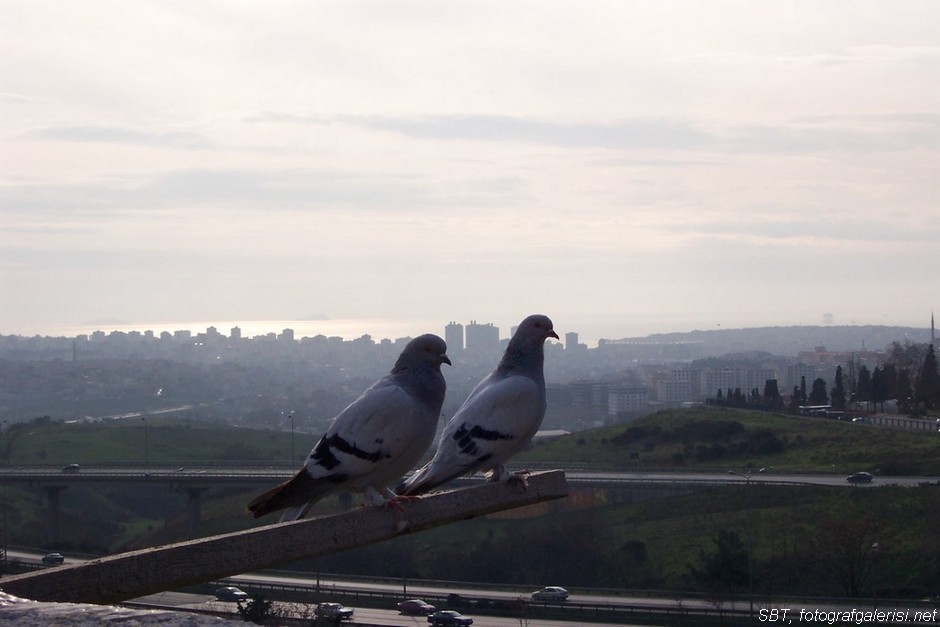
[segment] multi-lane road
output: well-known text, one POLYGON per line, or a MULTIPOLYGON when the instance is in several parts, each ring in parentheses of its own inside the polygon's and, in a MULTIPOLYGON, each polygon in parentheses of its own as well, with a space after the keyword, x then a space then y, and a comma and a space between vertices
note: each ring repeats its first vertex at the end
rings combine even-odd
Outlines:
MULTIPOLYGON (((296 468, 263 466, 231 466, 219 465, 163 466, 153 465, 131 466, 90 465, 77 468, 53 466, 16 466, 0 467, 0 482, 13 483, 43 483, 54 482, 58 484, 119 482, 221 483, 265 484, 278 482, 290 477, 296 472, 296 468)), ((771 484, 849 486, 845 475, 813 473, 748 472, 743 470, 732 473, 728 471, 700 472, 624 471, 599 471, 571 470, 565 472, 569 484, 626 483, 719 484, 744 484, 748 482, 771 484)), ((870 484, 853 484, 860 487, 872 487, 880 485, 914 486, 940 482, 940 477, 918 476, 876 476, 870 484)))

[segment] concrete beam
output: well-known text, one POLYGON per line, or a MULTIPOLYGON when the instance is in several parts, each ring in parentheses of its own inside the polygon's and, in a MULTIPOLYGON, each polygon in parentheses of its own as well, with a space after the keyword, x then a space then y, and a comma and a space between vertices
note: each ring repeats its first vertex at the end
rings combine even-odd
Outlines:
POLYGON ((278 566, 298 560, 362 546, 456 521, 566 496, 567 488, 564 471, 556 470, 529 474, 527 490, 517 483, 497 482, 432 494, 403 504, 404 513, 385 507, 364 507, 340 514, 271 525, 105 557, 75 564, 67 564, 33 573, 2 578, 0 582, 3 591, 22 598, 44 601, 108 604, 185 586, 278 566))

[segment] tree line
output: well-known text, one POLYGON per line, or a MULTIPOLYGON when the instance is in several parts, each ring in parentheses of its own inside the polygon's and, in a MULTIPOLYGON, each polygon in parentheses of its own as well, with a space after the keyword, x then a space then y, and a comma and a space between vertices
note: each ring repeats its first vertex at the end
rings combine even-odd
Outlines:
POLYGON ((781 411, 785 409, 793 413, 799 413, 801 407, 830 405, 833 411, 843 411, 852 405, 864 404, 867 410, 884 408, 886 401, 896 401, 899 412, 915 416, 940 408, 940 373, 933 344, 922 344, 893 342, 888 348, 885 363, 871 370, 864 364, 857 367, 853 364, 848 377, 842 365, 837 366, 831 390, 824 379, 816 378, 808 389, 805 375, 799 385, 794 387, 788 403, 781 394, 776 379, 767 379, 763 391, 755 387, 748 394, 739 388, 724 390, 718 389, 714 398, 708 399, 708 404, 771 411, 781 411))

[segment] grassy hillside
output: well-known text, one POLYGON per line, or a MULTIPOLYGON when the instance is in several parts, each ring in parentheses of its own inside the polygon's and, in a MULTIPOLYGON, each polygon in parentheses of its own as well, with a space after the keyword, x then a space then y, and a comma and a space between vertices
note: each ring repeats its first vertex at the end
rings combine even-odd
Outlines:
POLYGON ((647 469, 713 469, 770 467, 783 472, 830 472, 842 474, 863 470, 886 474, 915 475, 940 475, 940 433, 914 433, 884 429, 868 425, 824 419, 725 409, 699 408, 663 411, 623 425, 573 434, 538 444, 518 459, 564 463, 582 463, 611 468, 634 468, 647 469))
MULTIPOLYGON (((940 486, 916 488, 782 487, 756 484, 715 488, 613 505, 601 494, 550 516, 526 518, 493 517, 471 520, 357 550, 324 557, 301 565, 308 570, 458 580, 500 581, 533 586, 552 584, 574 587, 653 588, 707 591, 714 594, 744 591, 748 532, 753 533, 755 590, 763 593, 871 595, 878 586, 882 595, 921 597, 935 593, 940 577, 940 486), (839 570, 850 561, 865 567, 855 582, 846 580, 839 570)), ((640 468, 717 469, 771 466, 778 470, 848 472, 861 470, 939 475, 940 437, 902 433, 830 421, 721 410, 685 410, 660 413, 628 424, 576 434, 537 445, 525 458, 553 463, 576 462, 630 469, 632 453, 637 453, 640 468)), ((48 543, 41 492, 5 486, 0 497, 11 543, 102 552, 160 544, 188 538, 184 495, 165 488, 71 488, 63 494, 63 518, 69 521, 67 539, 53 547, 48 543)), ((123 463, 143 461, 144 433, 141 421, 108 424, 66 425, 41 421, 13 428, 4 434, 12 463, 123 463)), ((149 422, 146 435, 149 459, 154 462, 239 461, 282 461, 290 456, 290 433, 217 427, 169 420, 149 422)), ((202 535, 256 526, 243 509, 255 490, 217 489, 204 494, 202 535)), ((296 435, 298 458, 312 445, 313 437, 296 435)), ((316 506, 319 514, 340 508, 335 496, 316 506)))
MULTIPOLYGON (((14 425, 5 432, 0 445, 9 464, 63 464, 67 463, 96 464, 107 463, 138 464, 148 460, 152 463, 165 464, 188 462, 288 462, 291 455, 291 436, 289 432, 229 427, 172 418, 149 417, 146 422, 139 418, 91 423, 59 423, 41 419, 28 423, 14 425)), ((296 459, 303 459, 315 442, 315 435, 296 433, 294 438, 296 459)))

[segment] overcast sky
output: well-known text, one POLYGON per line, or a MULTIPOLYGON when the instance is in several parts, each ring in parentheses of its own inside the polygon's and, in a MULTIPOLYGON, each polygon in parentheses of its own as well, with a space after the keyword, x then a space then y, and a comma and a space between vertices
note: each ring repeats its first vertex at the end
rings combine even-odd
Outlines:
POLYGON ((329 317, 492 322, 507 329, 531 312, 548 313, 560 332, 579 331, 587 342, 662 331, 823 323, 927 326, 940 288, 940 2, 846 1, 465 2, 21 1, 0 0, 0 333, 43 333, 46 328, 102 320, 136 323, 329 317))

